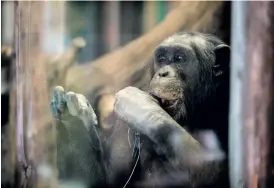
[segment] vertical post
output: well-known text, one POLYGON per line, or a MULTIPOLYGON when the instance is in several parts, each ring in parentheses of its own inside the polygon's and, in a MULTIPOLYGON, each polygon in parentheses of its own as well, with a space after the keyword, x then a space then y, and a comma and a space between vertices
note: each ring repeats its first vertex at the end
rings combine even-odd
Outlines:
POLYGON ((246 187, 254 188, 261 187, 271 187, 269 183, 272 178, 273 181, 273 155, 274 117, 274 46, 274 24, 274 2, 269 1, 267 2, 261 1, 255 2, 251 1, 249 7, 248 23, 247 32, 247 51, 246 68, 247 72, 244 78, 245 82, 244 86, 243 115, 244 119, 243 124, 244 132, 244 136, 245 172, 246 187))
POLYGON ((242 114, 243 102, 242 104, 243 90, 242 90, 244 83, 243 77, 245 73, 246 59, 245 60, 246 48, 246 26, 247 2, 243 1, 233 1, 232 4, 231 43, 231 68, 230 72, 231 76, 230 87, 230 104, 229 127, 229 161, 230 183, 232 188, 244 188, 243 181, 244 180, 243 173, 243 145, 242 147, 243 139, 242 135, 243 133, 242 114))
POLYGON ((40 26, 43 27, 45 33, 46 33, 43 38, 43 45, 45 52, 49 53, 50 55, 54 55, 64 53, 65 49, 65 24, 66 2, 64 1, 46 1, 44 4, 45 8, 44 9, 44 19, 43 17, 44 24, 40 26))
POLYGON ((144 1, 144 13, 145 17, 143 19, 143 33, 147 33, 148 32, 157 25, 157 2, 155 1, 144 1))
POLYGON ((104 6, 102 10, 103 10, 104 16, 103 15, 104 21, 103 25, 104 24, 103 28, 104 32, 104 39, 107 46, 106 47, 106 51, 111 51, 117 48, 120 44, 120 3, 122 2, 116 1, 106 1, 105 3, 104 1, 104 6))
POLYGON ((43 20, 44 2, 24 1, 25 2, 20 1, 15 3, 15 22, 16 20, 15 29, 16 64, 15 87, 12 96, 15 96, 16 102, 11 108, 14 116, 12 118, 16 119, 17 151, 17 158, 22 177, 21 178, 20 187, 32 187, 39 188, 50 187, 54 188, 57 182, 56 175, 56 161, 55 130, 51 122, 50 123, 51 118, 49 104, 49 100, 46 82, 46 77, 44 63, 44 53, 42 48, 43 28, 42 30, 43 20))

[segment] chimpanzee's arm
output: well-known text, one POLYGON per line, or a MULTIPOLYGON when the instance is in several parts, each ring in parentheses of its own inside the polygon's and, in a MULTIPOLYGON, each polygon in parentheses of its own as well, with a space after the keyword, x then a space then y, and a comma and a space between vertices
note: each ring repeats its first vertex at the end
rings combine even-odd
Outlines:
POLYGON ((171 165, 175 167, 174 170, 182 170, 187 169, 192 182, 194 184, 201 182, 208 181, 219 172, 219 163, 206 158, 206 152, 202 145, 197 141, 183 128, 164 111, 159 105, 157 101, 152 96, 145 92, 133 87, 128 87, 116 93, 116 100, 114 108, 114 111, 118 117, 124 120, 131 128, 148 137, 156 146, 155 150, 160 154, 163 154, 167 156, 171 165))

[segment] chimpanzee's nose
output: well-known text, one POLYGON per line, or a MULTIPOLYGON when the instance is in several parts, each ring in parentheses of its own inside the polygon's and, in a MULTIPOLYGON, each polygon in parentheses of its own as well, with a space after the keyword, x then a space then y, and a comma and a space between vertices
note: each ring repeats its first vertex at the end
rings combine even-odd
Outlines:
POLYGON ((169 66, 162 67, 159 71, 158 69, 158 73, 157 73, 160 78, 170 78, 175 77, 175 73, 176 74, 174 70, 171 66, 167 65, 169 66))
POLYGON ((161 71, 157 74, 161 77, 167 77, 169 74, 169 72, 167 71, 161 71))

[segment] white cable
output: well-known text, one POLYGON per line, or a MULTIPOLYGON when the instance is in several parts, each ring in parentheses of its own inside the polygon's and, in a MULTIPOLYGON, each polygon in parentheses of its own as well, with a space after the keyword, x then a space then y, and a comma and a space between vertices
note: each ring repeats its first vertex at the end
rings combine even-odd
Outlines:
POLYGON ((122 187, 125 188, 126 187, 130 180, 134 172, 140 157, 140 137, 139 140, 137 141, 139 141, 138 145, 139 153, 135 164, 132 170, 131 174, 128 179, 124 186, 122 187))

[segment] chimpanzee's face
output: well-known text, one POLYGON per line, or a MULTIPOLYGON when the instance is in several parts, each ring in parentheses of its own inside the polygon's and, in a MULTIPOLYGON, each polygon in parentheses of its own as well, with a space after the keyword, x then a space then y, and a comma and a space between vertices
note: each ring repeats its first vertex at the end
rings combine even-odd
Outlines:
POLYGON ((186 34, 182 35, 176 35, 169 38, 157 47, 154 54, 153 77, 150 83, 150 93, 159 99, 161 105, 173 118, 177 119, 183 116, 187 115, 188 109, 189 106, 194 105, 205 100, 215 91, 217 82, 214 81, 215 77, 222 74, 222 62, 217 62, 217 56, 216 52, 223 51, 222 48, 229 49, 227 45, 220 43, 221 45, 213 44, 211 40, 219 40, 212 37, 199 34, 186 34), (213 69, 217 66, 216 70, 213 69))

